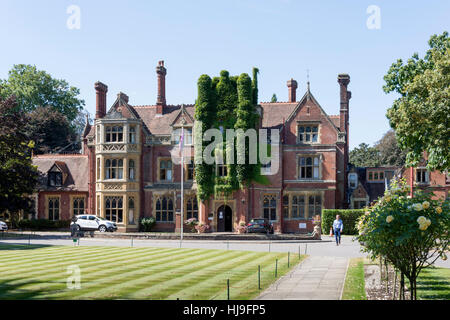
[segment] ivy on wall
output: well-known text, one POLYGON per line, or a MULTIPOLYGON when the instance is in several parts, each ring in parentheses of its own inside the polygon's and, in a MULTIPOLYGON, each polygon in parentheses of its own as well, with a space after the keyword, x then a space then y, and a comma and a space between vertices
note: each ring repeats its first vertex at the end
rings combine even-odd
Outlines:
MULTIPOLYGON (((196 157, 202 154, 206 145, 211 142, 203 142, 201 134, 210 128, 222 129, 224 143, 215 149, 215 154, 222 153, 225 161, 227 152, 233 152, 236 163, 238 157, 236 150, 237 137, 229 146, 226 141, 226 129, 241 129, 245 131, 252 128, 256 129, 259 121, 259 116, 256 109, 258 98, 258 88, 257 75, 259 70, 253 67, 253 80, 248 74, 243 73, 239 76, 230 76, 228 71, 221 71, 220 76, 212 79, 207 75, 202 75, 198 81, 198 96, 195 109, 195 120, 203 122, 201 130, 195 130, 194 136, 197 140, 195 149, 196 157)), ((229 197, 234 191, 249 185, 253 181, 258 182, 267 180, 261 179, 259 164, 249 164, 249 145, 247 144, 244 149, 246 164, 227 164, 227 177, 216 177, 215 164, 210 165, 203 163, 195 163, 195 177, 198 188, 198 197, 200 201, 207 201, 212 195, 229 197)))

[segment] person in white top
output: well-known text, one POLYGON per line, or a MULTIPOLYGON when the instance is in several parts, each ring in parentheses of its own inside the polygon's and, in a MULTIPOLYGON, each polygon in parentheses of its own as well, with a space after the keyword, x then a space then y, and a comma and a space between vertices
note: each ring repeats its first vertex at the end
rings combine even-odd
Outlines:
POLYGON ((333 224, 333 228, 335 236, 336 241, 336 245, 339 245, 341 241, 341 233, 343 229, 343 223, 340 217, 340 215, 336 215, 336 220, 334 220, 333 224))

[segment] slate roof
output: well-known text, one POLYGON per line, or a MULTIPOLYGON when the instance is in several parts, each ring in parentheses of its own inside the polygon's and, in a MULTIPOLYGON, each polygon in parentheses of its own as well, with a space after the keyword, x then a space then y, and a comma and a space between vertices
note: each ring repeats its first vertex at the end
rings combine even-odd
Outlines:
POLYGON ((73 190, 87 192, 88 190, 89 167, 87 155, 77 154, 64 155, 54 154, 47 154, 45 155, 40 155, 34 156, 32 160, 33 164, 37 166, 40 173, 39 184, 39 191, 69 191, 73 190), (47 173, 55 164, 58 167, 66 177, 63 182, 62 187, 49 187, 47 181, 48 178, 47 173))

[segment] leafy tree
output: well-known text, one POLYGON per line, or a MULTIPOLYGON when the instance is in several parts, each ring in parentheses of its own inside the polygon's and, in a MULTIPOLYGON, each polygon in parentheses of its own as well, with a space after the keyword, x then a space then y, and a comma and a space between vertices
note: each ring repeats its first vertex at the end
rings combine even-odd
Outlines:
POLYGON ((407 165, 415 166, 421 159, 425 151, 428 156, 427 166, 429 170, 439 170, 444 171, 450 167, 450 148, 448 147, 450 139, 450 41, 447 31, 440 35, 433 35, 429 41, 430 48, 422 60, 416 52, 405 64, 401 59, 392 64, 384 79, 386 83, 383 88, 386 93, 395 92, 401 96, 393 102, 393 106, 388 109, 387 115, 391 126, 396 132, 400 148, 408 150, 406 158, 407 165))
POLYGON ((271 99, 272 104, 273 103, 277 102, 277 97, 275 93, 274 93, 271 99))
POLYGON ((18 216, 21 210, 29 210, 31 206, 31 201, 27 196, 33 193, 37 183, 38 176, 38 172, 36 167, 32 165, 31 156, 31 151, 34 146, 34 142, 29 140, 23 129, 27 123, 27 116, 22 112, 18 111, 14 96, 4 100, 0 99, 0 199, 0 213, 9 212, 13 224, 18 221, 18 216))
POLYGON ((36 144, 35 152, 39 154, 53 152, 68 146, 72 143, 76 144, 64 150, 71 151, 78 150, 77 137, 72 126, 70 124, 65 116, 55 109, 46 107, 38 107, 28 114, 29 120, 25 128, 27 134, 36 144))
POLYGON ((78 88, 70 86, 66 81, 52 78, 51 75, 41 70, 37 70, 36 66, 20 64, 14 66, 9 72, 9 77, 5 80, 0 80, 0 96, 4 99, 12 95, 16 95, 17 109, 23 112, 29 112, 35 109, 39 106, 50 106, 67 117, 68 121, 72 122, 76 117, 85 104, 84 100, 77 98, 80 92, 78 88))
POLYGON ((399 146, 396 138, 395 131, 391 129, 383 135, 382 139, 377 142, 374 147, 378 150, 380 158, 381 165, 386 166, 396 166, 400 167, 404 166, 405 162, 406 155, 406 151, 401 150, 399 146))
POLYGON ((381 164, 380 159, 380 152, 374 147, 370 147, 367 143, 362 143, 351 151, 350 150, 349 157, 350 162, 357 167, 376 167, 381 164))

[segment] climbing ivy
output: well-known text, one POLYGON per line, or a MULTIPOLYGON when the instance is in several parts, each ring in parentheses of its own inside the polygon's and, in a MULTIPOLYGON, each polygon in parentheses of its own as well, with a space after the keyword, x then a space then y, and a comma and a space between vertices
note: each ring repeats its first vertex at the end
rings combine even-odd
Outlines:
MULTIPOLYGON (((200 142, 202 139, 201 134, 210 128, 223 128, 223 139, 224 143, 215 150, 215 154, 222 153, 225 161, 227 152, 233 152, 235 161, 237 161, 236 144, 236 137, 231 145, 227 145, 226 134, 226 129, 241 129, 245 131, 251 128, 256 128, 259 117, 256 111, 258 96, 258 84, 257 80, 258 68, 253 68, 253 81, 246 72, 238 76, 230 76, 228 71, 222 70, 219 77, 211 78, 205 74, 200 77, 198 83, 198 98, 196 103, 195 120, 202 121, 202 128, 194 133, 194 138, 199 139, 199 147, 195 148, 196 157, 201 154, 208 143, 200 142)), ((260 165, 248 164, 249 145, 245 149, 246 164, 227 164, 227 177, 218 177, 215 173, 215 165, 208 165, 204 163, 195 163, 195 176, 198 188, 198 196, 201 201, 207 200, 211 195, 228 197, 235 191, 254 181, 261 181, 260 170, 260 165)))
POLYGON ((203 140, 203 133, 210 128, 212 128, 215 120, 216 108, 215 94, 212 88, 212 83, 211 78, 207 75, 201 75, 198 81, 198 96, 195 107, 195 112, 194 116, 195 120, 194 134, 195 170, 195 178, 197 182, 197 196, 200 201, 205 201, 210 197, 214 190, 214 165, 210 165, 198 160, 202 158, 203 151, 206 144, 203 140))

